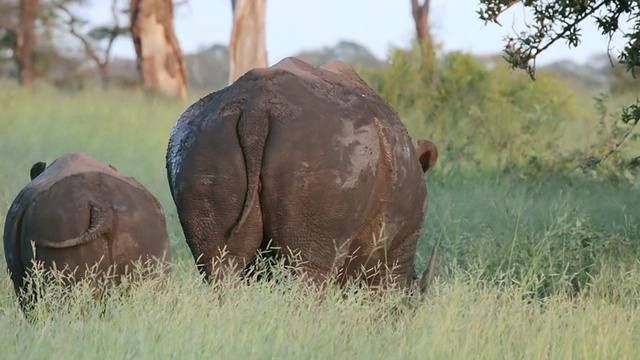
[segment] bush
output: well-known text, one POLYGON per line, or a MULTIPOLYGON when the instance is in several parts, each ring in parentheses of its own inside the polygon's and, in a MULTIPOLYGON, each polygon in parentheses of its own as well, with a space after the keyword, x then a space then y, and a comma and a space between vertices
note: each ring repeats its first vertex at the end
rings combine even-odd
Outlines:
MULTIPOLYGON (((593 106, 585 106, 584 94, 578 94, 558 75, 540 71, 535 82, 523 72, 515 72, 500 63, 485 62, 471 55, 458 52, 447 53, 440 58, 437 64, 424 64, 417 49, 402 50, 397 49, 391 52, 388 66, 377 69, 364 69, 362 75, 369 84, 398 111, 412 136, 432 139, 439 148, 441 158, 439 171, 464 170, 515 170, 523 176, 539 176, 546 173, 575 169, 592 154, 604 154, 613 137, 611 132, 606 134, 601 131, 602 118, 593 106)), ((588 96, 587 104, 596 104, 588 96)))

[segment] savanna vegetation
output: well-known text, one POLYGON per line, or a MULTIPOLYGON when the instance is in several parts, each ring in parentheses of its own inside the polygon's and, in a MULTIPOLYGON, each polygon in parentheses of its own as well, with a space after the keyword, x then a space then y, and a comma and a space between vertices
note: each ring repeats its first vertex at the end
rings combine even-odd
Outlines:
MULTIPOLYGON (((31 91, 5 81, 0 86, 0 154, 0 214, 4 215, 16 194, 27 183, 29 167, 36 161, 49 161, 66 152, 82 150, 141 181, 158 197, 166 212, 174 257, 172 276, 108 290, 101 302, 94 302, 91 288, 80 286, 68 293, 51 286, 28 318, 21 313, 8 275, 0 278, 0 347, 13 358, 501 358, 633 358, 640 349, 635 335, 640 331, 640 234, 637 156, 640 149, 634 136, 628 139, 624 147, 596 169, 589 167, 591 157, 600 157, 627 129, 618 119, 621 108, 635 94, 621 90, 612 96, 570 83, 558 75, 539 69, 535 83, 526 75, 463 53, 444 54, 436 64, 424 64, 417 48, 392 51, 386 66, 359 69, 364 78, 398 110, 413 137, 430 137, 441 151, 437 166, 428 175, 430 202, 424 237, 420 239, 417 268, 422 271, 434 242, 441 244, 436 279, 427 297, 414 309, 406 309, 401 295, 391 290, 376 295, 350 287, 343 293, 333 288, 320 295, 303 286, 277 263, 273 280, 248 283, 231 281, 213 286, 201 282, 183 237, 165 179, 164 156, 170 130, 187 103, 146 96, 131 90, 91 90, 61 93, 41 84, 31 91)), ((0 261, 0 273, 7 269, 0 261)))

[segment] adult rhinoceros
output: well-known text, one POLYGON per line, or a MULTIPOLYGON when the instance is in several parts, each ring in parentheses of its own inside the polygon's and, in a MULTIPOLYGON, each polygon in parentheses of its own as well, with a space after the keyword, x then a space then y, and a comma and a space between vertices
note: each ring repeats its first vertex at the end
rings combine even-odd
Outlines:
POLYGON ((219 264, 222 276, 233 262, 239 271, 255 257, 256 251, 269 243, 284 255, 299 252, 303 273, 315 282, 322 282, 331 274, 341 274, 342 281, 356 276, 374 285, 389 274, 389 268, 402 286, 409 285, 414 278, 414 258, 426 211, 427 193, 423 174, 436 163, 437 150, 430 141, 422 140, 417 151, 396 112, 359 77, 350 66, 337 60, 317 68, 294 58, 287 58, 272 67, 251 70, 228 87, 204 97, 187 109, 175 124, 168 143, 167 164, 169 184, 187 242, 200 269, 209 277, 214 273, 213 263, 219 264))
POLYGON ((34 259, 43 262, 45 267, 73 271, 70 276, 75 280, 83 278, 86 268, 96 266, 99 272, 110 271, 110 275, 120 275, 132 270, 132 262, 137 260, 146 261, 155 258, 170 261, 171 256, 164 213, 158 201, 144 186, 134 179, 119 173, 116 169, 82 153, 76 152, 61 156, 45 169, 44 163, 36 163, 31 170, 31 180, 16 197, 7 214, 4 231, 4 251, 10 275, 17 293, 23 288, 25 277, 32 267, 34 259))

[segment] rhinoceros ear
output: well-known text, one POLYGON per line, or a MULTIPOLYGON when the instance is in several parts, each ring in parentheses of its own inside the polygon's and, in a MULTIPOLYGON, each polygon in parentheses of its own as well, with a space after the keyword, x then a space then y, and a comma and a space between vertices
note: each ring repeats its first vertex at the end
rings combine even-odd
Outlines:
POLYGON ((423 170, 425 173, 429 170, 436 164, 438 156, 437 148, 431 141, 427 140, 418 140, 418 145, 416 149, 416 152, 423 170))
POLYGON ((32 180, 42 173, 45 169, 46 167, 46 163, 44 162, 37 162, 31 167, 30 174, 30 179, 32 180))

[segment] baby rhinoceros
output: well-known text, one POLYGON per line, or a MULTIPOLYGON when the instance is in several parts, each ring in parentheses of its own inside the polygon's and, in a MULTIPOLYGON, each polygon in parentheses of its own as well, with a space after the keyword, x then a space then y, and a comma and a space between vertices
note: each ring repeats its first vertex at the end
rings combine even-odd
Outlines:
POLYGON ((7 215, 4 231, 4 248, 7 265, 17 294, 21 293, 25 284, 25 278, 31 271, 35 260, 43 263, 45 269, 63 269, 71 282, 83 280, 87 268, 92 268, 99 274, 110 274, 116 283, 122 275, 130 274, 135 261, 150 262, 158 260, 169 262, 171 258, 170 247, 163 209, 155 197, 138 181, 119 172, 115 168, 80 152, 62 155, 46 168, 43 163, 36 163, 31 170, 31 182, 26 185, 13 201, 7 215))

